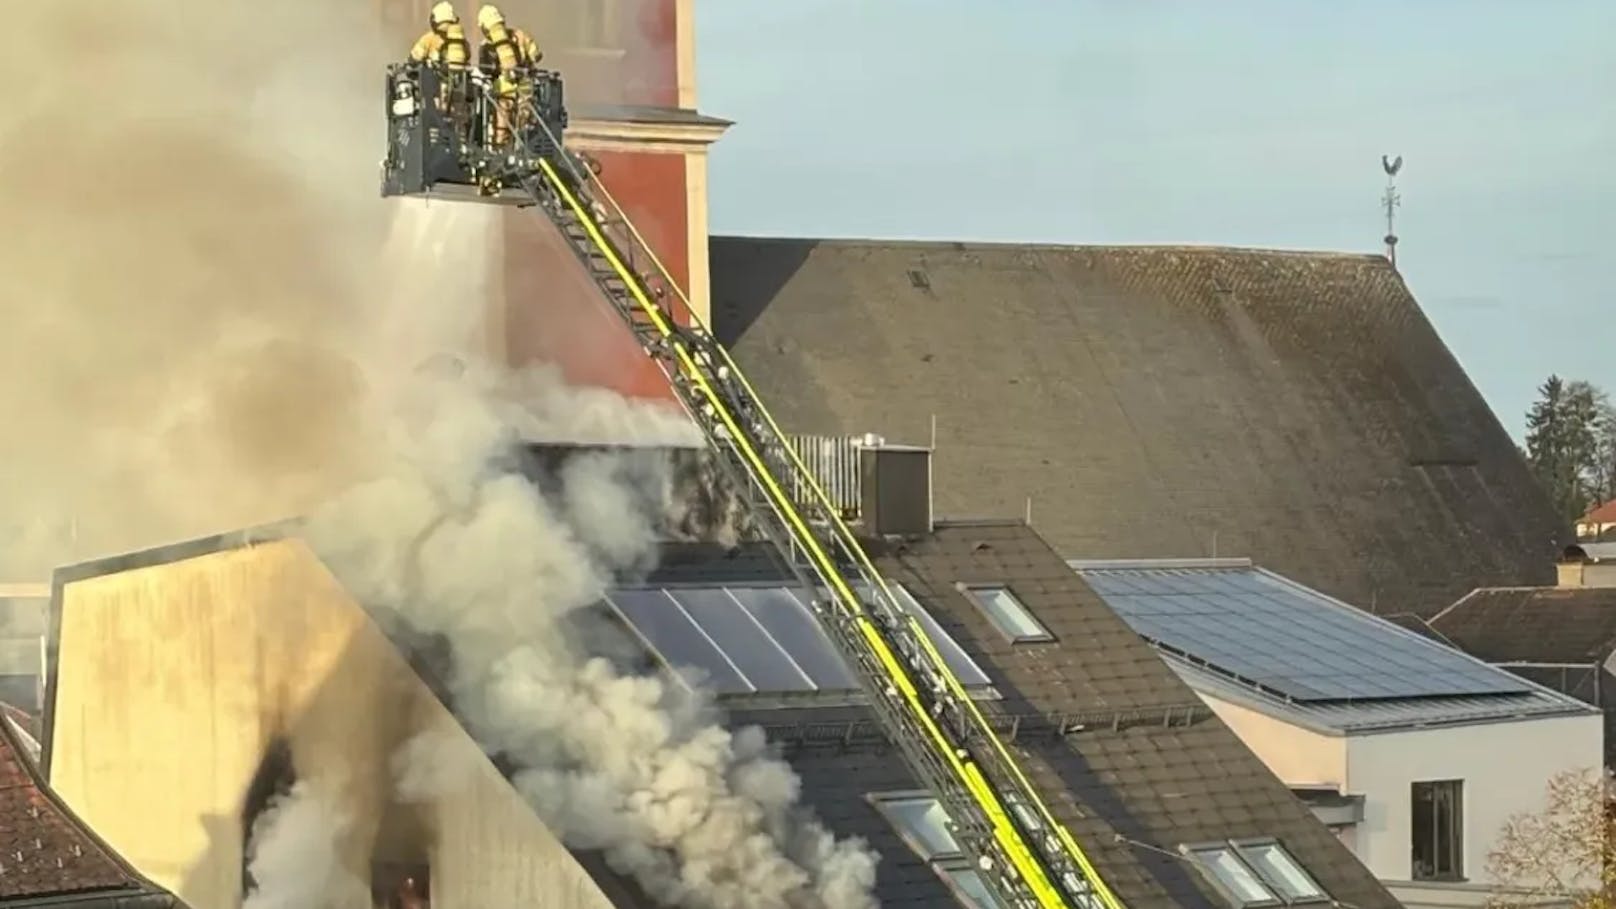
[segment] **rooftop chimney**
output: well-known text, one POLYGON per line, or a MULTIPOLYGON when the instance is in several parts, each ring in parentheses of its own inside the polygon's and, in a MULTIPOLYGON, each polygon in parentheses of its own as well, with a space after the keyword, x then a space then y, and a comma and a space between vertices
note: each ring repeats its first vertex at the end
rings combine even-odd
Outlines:
POLYGON ((918 536, 930 533, 933 528, 931 448, 882 444, 860 446, 860 511, 866 533, 879 536, 918 536))

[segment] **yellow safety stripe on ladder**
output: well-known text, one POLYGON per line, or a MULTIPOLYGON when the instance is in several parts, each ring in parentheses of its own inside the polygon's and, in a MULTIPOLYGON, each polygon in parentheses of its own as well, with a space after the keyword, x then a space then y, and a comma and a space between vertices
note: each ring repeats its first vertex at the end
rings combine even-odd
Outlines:
MULTIPOLYGON (((1050 828, 1056 831, 1064 846, 1086 877, 1106 909, 1123 909, 1122 905, 1098 874, 1067 828, 1057 821, 989 726, 977 707, 928 637, 923 634, 917 620, 910 616, 911 632, 917 635, 934 666, 950 684, 951 693, 966 702, 979 725, 1032 801, 1032 806, 1050 828)), ((835 525, 846 546, 855 553, 866 572, 876 578, 888 600, 894 600, 884 577, 870 562, 863 548, 859 546, 815 476, 792 446, 786 445, 790 459, 835 525)), ((660 260, 625 215, 622 220, 630 235, 643 247, 663 279, 684 304, 692 322, 705 328, 689 300, 660 260)), ((756 405, 759 413, 775 435, 783 439, 785 435, 728 351, 720 345, 715 345, 729 368, 756 405)), ((591 171, 587 175, 608 202, 622 214, 622 210, 598 176, 591 171)))
MULTIPOLYGON (((962 761, 925 709, 911 678, 868 618, 862 604, 813 535, 760 456, 755 451, 719 395, 714 390, 660 308, 649 298, 638 275, 626 268, 585 209, 546 159, 539 166, 554 190, 575 215, 595 245, 664 338, 668 339, 681 365, 731 435, 731 439, 775 501, 776 507, 798 535, 798 541, 810 552, 846 607, 857 617, 859 631, 934 743, 988 818, 997 841, 1041 905, 1050 909, 1066 905, 1009 821, 1004 808, 973 761, 962 761)), ((739 379, 740 371, 730 364, 739 379)))
MULTIPOLYGON (((1123 905, 1098 874, 1091 861, 1064 825, 1058 822, 995 734, 933 644, 911 615, 911 632, 917 636, 933 665, 949 683, 951 693, 965 703, 1001 758, 1015 776, 1017 782, 1032 800, 1032 805, 1043 822, 1056 832, 1066 850, 1088 880, 1105 909, 1124 909, 1123 905)), ((856 541, 811 469, 807 466, 789 443, 786 447, 791 461, 833 522, 845 545, 855 553, 866 572, 876 579, 889 600, 893 599, 884 577, 871 563, 863 549, 856 541)), ((625 215, 622 220, 630 234, 645 250, 663 279, 685 305, 692 322, 705 328, 689 300, 660 260, 625 215)), ((757 406, 758 412, 775 435, 784 439, 784 434, 742 371, 721 345, 716 345, 727 366, 757 406)), ((591 171, 586 175, 611 205, 623 212, 599 177, 591 171)))

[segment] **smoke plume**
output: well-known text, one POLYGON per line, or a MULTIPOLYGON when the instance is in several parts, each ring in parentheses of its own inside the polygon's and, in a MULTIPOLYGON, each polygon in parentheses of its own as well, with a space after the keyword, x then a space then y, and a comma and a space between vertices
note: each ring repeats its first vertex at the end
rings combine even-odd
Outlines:
MULTIPOLYGON (((568 846, 602 850, 613 866, 673 905, 701 909, 813 907, 860 909, 871 906, 875 858, 857 841, 837 842, 800 808, 795 774, 769 752, 758 730, 728 731, 696 691, 660 678, 628 675, 580 620, 619 574, 645 567, 654 558, 663 476, 649 483, 642 470, 621 472, 609 454, 569 462, 558 494, 546 497, 534 485, 502 465, 525 437, 577 437, 584 425, 624 442, 687 441, 688 423, 662 423, 616 396, 575 395, 559 408, 524 407, 500 372, 472 367, 420 375, 396 408, 388 450, 394 459, 385 474, 357 487, 311 516, 305 535, 356 596, 415 631, 446 635, 454 655, 449 687, 457 711, 484 747, 515 762, 517 787, 568 846)), ((395 768, 403 796, 431 789, 437 753, 425 736, 410 740, 395 768)))
POLYGON ((248 872, 255 883, 243 903, 243 909, 344 909, 369 903, 369 887, 345 868, 340 859, 342 838, 347 834, 353 820, 344 813, 331 792, 302 779, 287 794, 277 797, 257 819, 249 836, 248 872))
MULTIPOLYGON (((688 421, 608 393, 567 388, 550 368, 511 373, 487 359, 501 315, 485 305, 499 216, 486 210, 378 201, 378 71, 396 49, 379 46, 370 2, 175 3, 127 0, 113 4, 28 3, 7 10, 17 41, 0 58, 7 99, 0 107, 0 325, 0 418, 8 433, 5 471, 0 471, 0 580, 39 579, 60 563, 312 512, 308 538, 363 601, 418 629, 446 634, 455 656, 451 692, 474 736, 519 764, 518 787, 569 844, 601 850, 655 895, 689 909, 866 909, 875 859, 858 842, 836 842, 797 806, 797 780, 754 732, 726 732, 702 699, 681 685, 630 674, 603 629, 577 622, 619 571, 643 570, 655 556, 653 527, 669 493, 665 474, 605 457, 568 465, 558 494, 546 496, 510 468, 523 439, 694 443, 688 421)), ((254 831, 252 909, 347 901, 355 883, 333 844, 351 831, 340 787, 299 785, 254 831)), ((420 798, 457 776, 426 736, 399 752, 401 794, 420 798)))
POLYGON ((369 4, 320 2, 171 4, 157 0, 128 0, 112 4, 16 3, 7 7, 8 21, 28 38, 0 55, 0 78, 9 88, 0 115, 0 267, 7 280, 0 311, 0 420, 7 430, 6 469, 0 472, 0 579, 42 579, 60 562, 286 516, 363 472, 358 412, 368 391, 357 354, 383 299, 373 278, 391 212, 377 201, 376 64, 362 21, 369 4))

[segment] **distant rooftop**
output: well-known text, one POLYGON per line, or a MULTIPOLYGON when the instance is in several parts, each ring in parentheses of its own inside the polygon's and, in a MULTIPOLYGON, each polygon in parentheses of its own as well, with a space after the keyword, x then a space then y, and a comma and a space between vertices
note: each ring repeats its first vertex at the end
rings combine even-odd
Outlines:
POLYGON ((1197 690, 1253 707, 1304 726, 1339 733, 1489 721, 1528 716, 1586 713, 1586 706, 1394 623, 1336 600, 1242 559, 1210 560, 1072 561, 1070 565, 1197 690))

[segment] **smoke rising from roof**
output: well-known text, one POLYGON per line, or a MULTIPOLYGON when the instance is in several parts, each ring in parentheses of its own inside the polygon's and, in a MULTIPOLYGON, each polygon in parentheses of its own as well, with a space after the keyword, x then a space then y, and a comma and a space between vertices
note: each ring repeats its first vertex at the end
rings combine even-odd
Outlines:
POLYGON ((5 470, 0 471, 0 579, 42 579, 58 563, 289 515, 362 467, 361 426, 352 418, 368 391, 354 346, 374 319, 374 267, 391 212, 376 202, 375 62, 360 27, 369 5, 314 2, 175 4, 127 0, 114 4, 13 4, 6 14, 24 40, 0 55, 0 78, 10 87, 0 115, 0 267, 7 280, 0 304, 0 418, 7 433, 5 470))
POLYGON ((340 909, 369 903, 369 887, 342 864, 340 842, 347 835, 352 821, 331 791, 308 780, 300 780, 286 794, 276 797, 254 823, 248 842, 248 870, 256 883, 243 900, 242 909, 340 909))
MULTIPOLYGON (((586 456, 564 464, 560 494, 545 498, 528 480, 498 467, 524 437, 576 437, 585 425, 620 442, 688 441, 688 423, 663 423, 614 395, 579 395, 546 412, 522 405, 498 371, 471 365, 463 371, 420 373, 401 398, 388 449, 394 459, 385 474, 355 488, 310 517, 306 537, 356 596, 416 630, 447 635, 454 657, 449 687, 458 713, 481 744, 517 764, 516 786, 569 847, 603 850, 609 862, 659 898, 689 909, 870 908, 875 859, 858 841, 837 842, 798 805, 798 781, 787 765, 770 754, 759 730, 727 731, 699 693, 660 678, 630 674, 591 636, 575 633, 579 621, 620 572, 651 564, 665 476, 648 491, 631 484, 644 470, 624 473, 611 455, 586 456)), ((400 751, 399 787, 417 797, 437 758, 422 736, 400 751)))
MULTIPOLYGON (((693 427, 667 410, 561 384, 554 370, 504 371, 486 360, 500 316, 483 306, 498 217, 489 210, 379 201, 376 75, 387 49, 365 47, 371 4, 304 1, 183 5, 129 0, 113 5, 27 4, 9 12, 22 41, 0 56, 0 76, 16 91, 0 109, 0 265, 8 283, 0 305, 0 417, 8 432, 7 469, 0 473, 0 577, 43 578, 55 564, 310 512, 309 539, 362 600, 452 642, 454 698, 475 738, 521 765, 518 787, 566 842, 602 851, 653 894, 690 909, 867 909, 875 859, 859 842, 836 842, 797 807, 797 779, 767 752, 759 732, 726 732, 701 698, 675 684, 628 674, 600 635, 563 634, 573 616, 597 599, 616 571, 648 565, 669 478, 604 456, 567 465, 559 494, 549 498, 508 468, 516 445, 529 438, 694 444, 693 427)), ((251 909, 346 901, 355 881, 333 844, 353 835, 341 786, 300 783, 255 830, 251 909)), ((415 801, 457 777, 429 735, 415 737, 398 754, 400 796, 415 801)))

